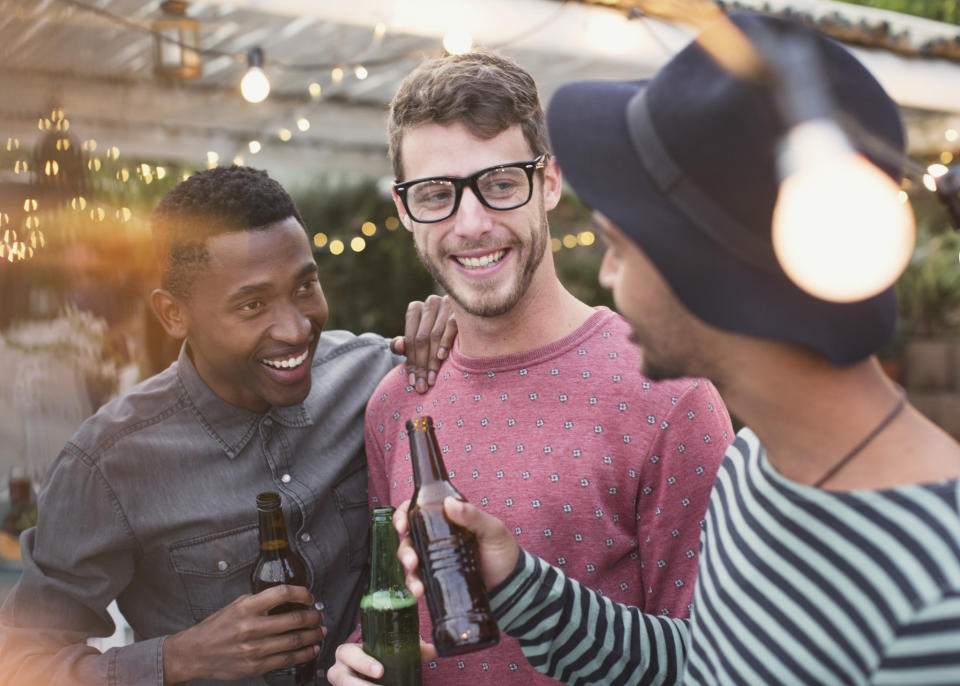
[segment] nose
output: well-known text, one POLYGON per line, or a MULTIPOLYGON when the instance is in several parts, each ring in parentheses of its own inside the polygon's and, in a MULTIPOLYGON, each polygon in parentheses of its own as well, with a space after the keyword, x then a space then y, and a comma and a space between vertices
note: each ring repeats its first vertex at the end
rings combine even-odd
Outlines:
POLYGON ((287 303, 277 309, 271 332, 271 337, 278 341, 292 346, 303 344, 308 339, 311 328, 310 318, 293 303, 287 303))
POLYGON ((492 224, 489 210, 480 201, 471 188, 464 188, 459 206, 454 218, 454 233, 458 236, 468 239, 478 239, 491 230, 492 224))

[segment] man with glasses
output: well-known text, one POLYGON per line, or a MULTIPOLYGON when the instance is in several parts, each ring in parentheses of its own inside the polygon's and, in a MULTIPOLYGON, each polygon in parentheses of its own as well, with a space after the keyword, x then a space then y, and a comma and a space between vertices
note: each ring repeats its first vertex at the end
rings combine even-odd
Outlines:
MULTIPOLYGON (((701 522, 717 467, 731 436, 729 416, 716 390, 704 379, 687 378, 658 383, 640 375, 627 321, 604 307, 591 307, 576 298, 557 280, 546 215, 561 199, 561 174, 548 152, 544 115, 533 78, 516 63, 485 50, 428 61, 411 73, 393 98, 389 120, 389 149, 396 176, 395 199, 403 225, 411 232, 422 263, 453 300, 459 333, 447 362, 424 396, 413 392, 422 382, 395 368, 378 386, 367 407, 366 438, 371 505, 398 505, 411 496, 413 486, 405 422, 415 416, 432 415, 450 480, 471 502, 506 521, 522 544, 608 597, 676 618, 689 615, 701 522)), ((477 653, 429 661, 423 672, 425 684, 550 683, 527 664, 516 641, 504 635, 499 646, 477 653)), ((382 667, 353 643, 341 646, 328 677, 335 684, 355 684, 382 675, 382 667)), ((422 605, 420 633, 429 640, 432 628, 422 605)))

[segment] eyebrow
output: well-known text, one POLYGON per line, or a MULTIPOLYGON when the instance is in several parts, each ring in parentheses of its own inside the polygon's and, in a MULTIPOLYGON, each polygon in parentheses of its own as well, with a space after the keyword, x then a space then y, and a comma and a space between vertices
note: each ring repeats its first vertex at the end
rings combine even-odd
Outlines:
MULTIPOLYGON (((247 284, 240 287, 227 298, 228 302, 234 302, 242 300, 247 297, 272 290, 275 285, 271 282, 261 282, 259 283, 247 284)), ((318 268, 315 262, 310 262, 303 265, 294 277, 295 282, 299 280, 318 273, 318 268)))

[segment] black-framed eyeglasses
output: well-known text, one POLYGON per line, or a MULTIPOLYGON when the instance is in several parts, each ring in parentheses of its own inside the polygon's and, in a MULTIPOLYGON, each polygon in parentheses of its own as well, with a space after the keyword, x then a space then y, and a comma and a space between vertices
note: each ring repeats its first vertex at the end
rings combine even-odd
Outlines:
POLYGON ((530 161, 502 164, 486 168, 466 177, 434 177, 417 179, 394 184, 394 189, 412 220, 418 223, 432 223, 442 221, 453 215, 459 207, 464 187, 469 187, 484 206, 494 210, 511 210, 525 205, 532 196, 534 171, 545 168, 550 154, 545 153, 530 161))

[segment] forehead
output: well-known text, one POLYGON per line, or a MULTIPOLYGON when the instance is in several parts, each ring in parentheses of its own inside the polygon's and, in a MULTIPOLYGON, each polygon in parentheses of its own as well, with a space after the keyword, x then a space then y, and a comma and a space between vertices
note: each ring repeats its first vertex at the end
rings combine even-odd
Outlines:
POLYGON ((308 265, 314 264, 311 248, 304 230, 295 218, 291 217, 261 229, 223 233, 208 239, 207 246, 210 257, 207 269, 202 271, 195 283, 195 294, 223 295, 248 284, 268 284, 285 285, 308 265))
POLYGON ((463 123, 457 123, 443 125, 434 123, 424 124, 405 131, 401 143, 401 154, 403 162, 404 180, 416 179, 434 176, 467 176, 481 169, 501 164, 528 160, 534 157, 519 125, 513 125, 492 138, 484 139, 475 136, 463 123))

